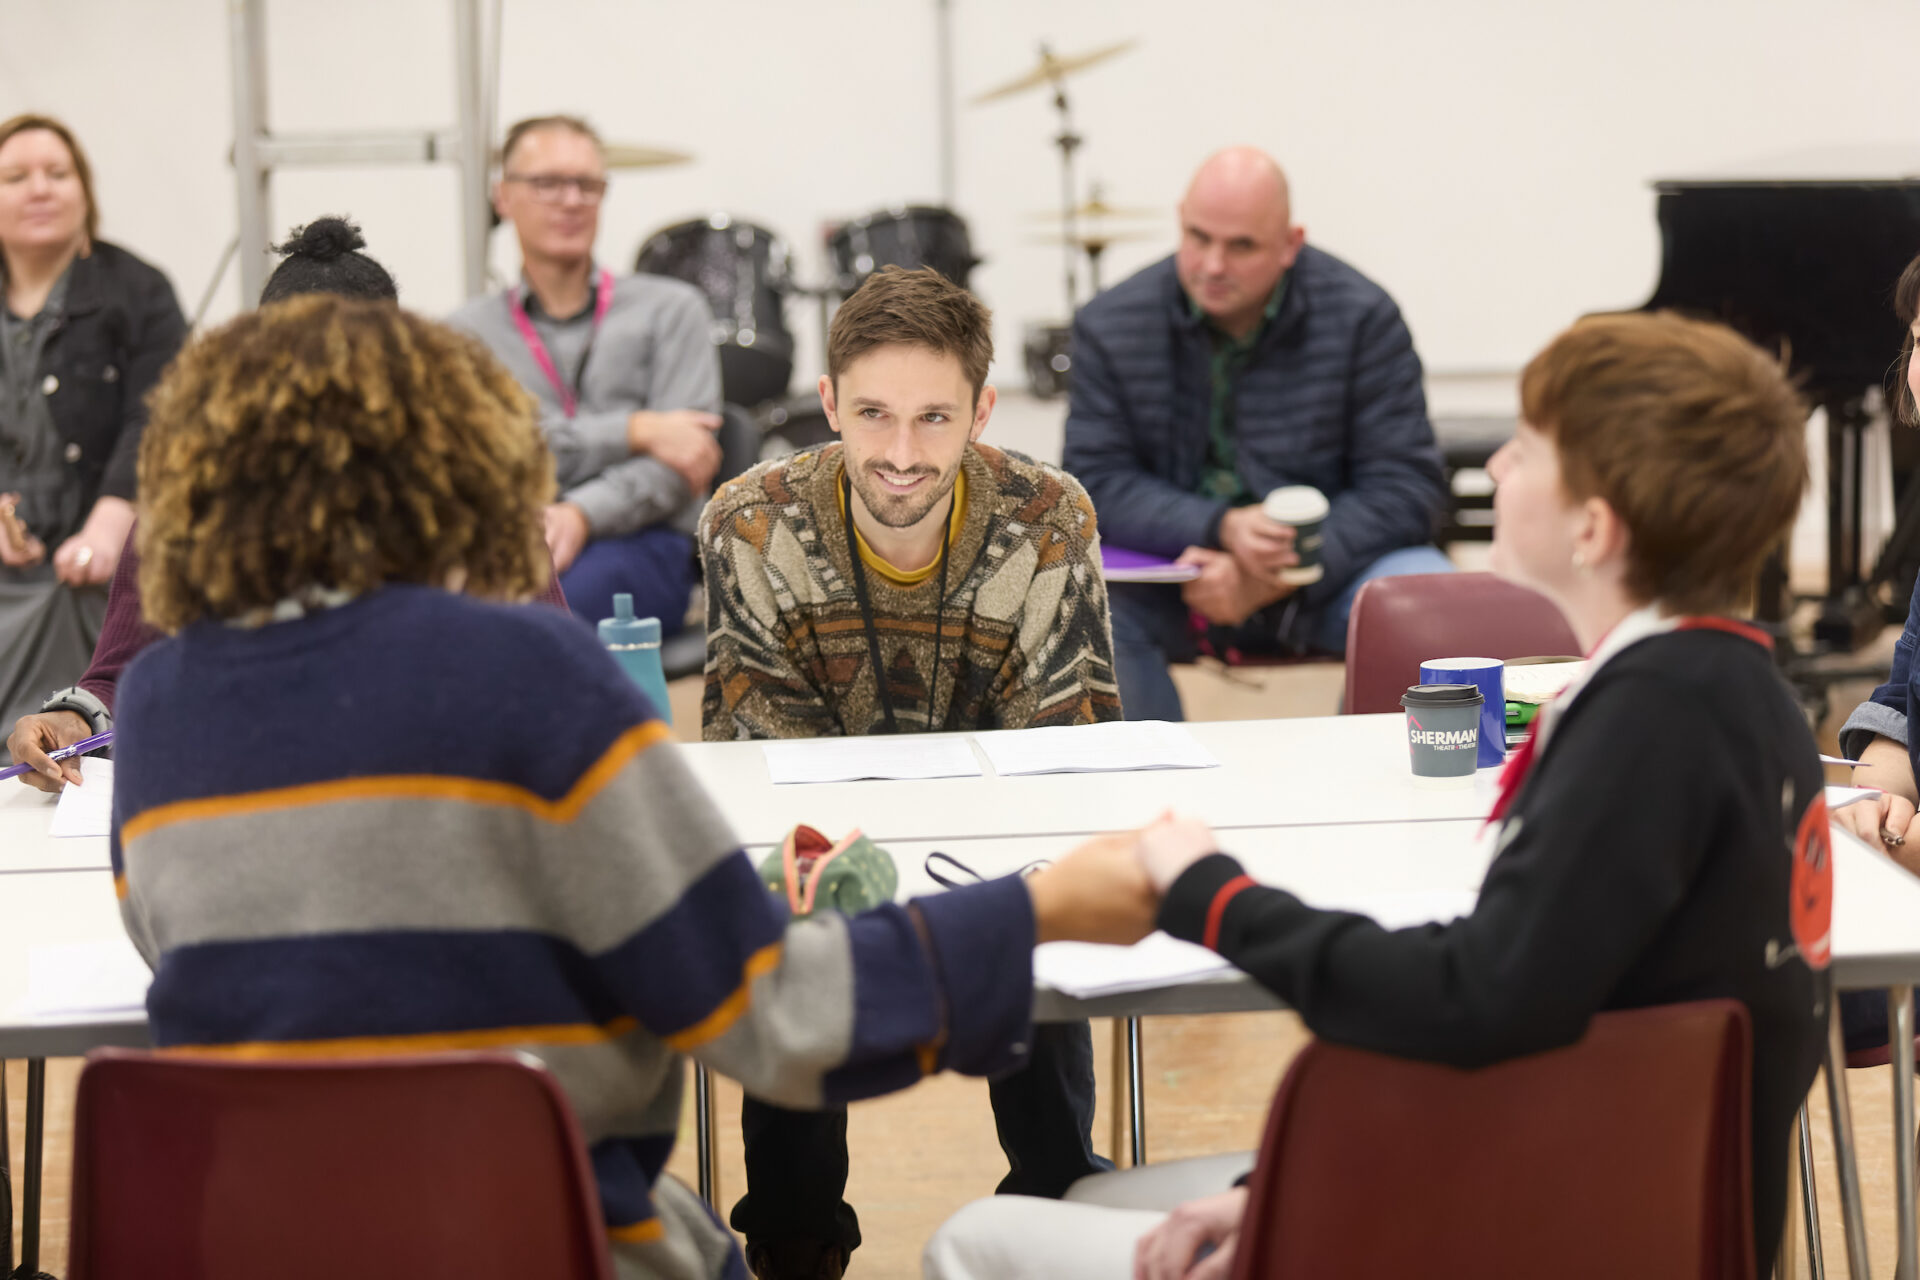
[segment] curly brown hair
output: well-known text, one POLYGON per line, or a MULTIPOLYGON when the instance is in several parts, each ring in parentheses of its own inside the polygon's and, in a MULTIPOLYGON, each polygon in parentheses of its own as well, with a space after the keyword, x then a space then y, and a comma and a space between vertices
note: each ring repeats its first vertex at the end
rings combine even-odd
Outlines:
POLYGON ((169 633, 203 618, 236 619, 313 588, 362 593, 391 582, 457 585, 474 595, 520 600, 544 588, 550 572, 543 536, 543 507, 553 492, 553 463, 538 432, 534 401, 479 342, 390 304, 308 294, 244 315, 188 346, 154 390, 139 460, 139 584, 146 618, 169 633))

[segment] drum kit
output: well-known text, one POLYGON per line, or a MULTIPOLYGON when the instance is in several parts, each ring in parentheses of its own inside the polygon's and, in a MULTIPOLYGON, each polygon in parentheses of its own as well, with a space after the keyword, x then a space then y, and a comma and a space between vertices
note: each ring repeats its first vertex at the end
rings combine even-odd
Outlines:
MULTIPOLYGON (((698 287, 714 311, 713 340, 720 350, 724 399, 753 409, 765 429, 801 446, 827 434, 811 396, 786 398, 793 369, 794 340, 785 315, 788 297, 806 297, 818 302, 823 345, 832 310, 883 266, 931 267, 965 288, 978 263, 966 221, 950 209, 931 205, 900 205, 878 210, 826 229, 823 246, 831 274, 816 287, 797 280, 788 243, 771 229, 723 211, 669 226, 652 234, 639 248, 634 270, 678 278, 698 287)), ((972 99, 977 106, 1038 88, 1051 88, 1060 126, 1053 142, 1059 148, 1062 174, 1062 208, 1035 216, 1056 228, 1032 240, 1064 247, 1067 312, 1071 315, 1079 299, 1079 259, 1084 255, 1092 291, 1099 292, 1102 254, 1114 243, 1154 234, 1131 223, 1160 216, 1157 210, 1111 206, 1095 186, 1090 199, 1079 199, 1074 174, 1075 155, 1084 140, 1073 128, 1064 79, 1132 48, 1131 40, 1073 56, 1057 56, 1043 44, 1036 67, 972 99)), ((1071 365, 1067 325, 1029 325, 1025 341, 1026 368, 1035 394, 1048 395, 1064 390, 1071 365)), ((691 157, 654 148, 609 147, 610 167, 635 167, 680 163, 691 157)))
POLYGON ((936 206, 906 205, 876 211, 828 229, 823 241, 833 274, 821 285, 810 287, 796 278, 787 242, 770 229, 722 211, 661 229, 641 244, 634 270, 678 278, 694 285, 706 296, 714 316, 712 337, 720 352, 724 399, 752 410, 768 434, 780 435, 796 447, 816 442, 831 434, 812 394, 787 399, 796 345, 785 315, 788 297, 808 297, 818 302, 823 349, 832 309, 884 266, 931 267, 965 288, 979 259, 973 252, 966 222, 950 210, 936 206))

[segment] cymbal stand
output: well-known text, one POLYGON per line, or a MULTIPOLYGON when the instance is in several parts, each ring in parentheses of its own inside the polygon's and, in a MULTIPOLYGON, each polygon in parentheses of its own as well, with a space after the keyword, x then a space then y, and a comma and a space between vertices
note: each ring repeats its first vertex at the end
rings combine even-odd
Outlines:
MULTIPOLYGON (((1061 157, 1062 201, 1062 224, 1064 236, 1065 276, 1067 315, 1070 322, 1077 308, 1077 188, 1074 175, 1074 155, 1085 139, 1074 131, 1064 76, 1056 75, 1052 78, 1054 106, 1060 117, 1060 130, 1054 140, 1061 157)), ((1054 59, 1047 45, 1042 43, 1040 51, 1043 62, 1050 64, 1054 59)))
POLYGON ((1088 258, 1091 296, 1097 296, 1102 290, 1100 267, 1102 254, 1107 246, 1103 241, 1094 241, 1086 244, 1085 249, 1088 258))

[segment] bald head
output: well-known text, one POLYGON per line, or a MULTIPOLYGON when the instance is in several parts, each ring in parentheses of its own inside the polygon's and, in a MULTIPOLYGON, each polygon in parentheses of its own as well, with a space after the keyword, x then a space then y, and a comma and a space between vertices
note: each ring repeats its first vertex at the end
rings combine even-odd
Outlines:
POLYGON ((1237 207, 1254 216, 1277 217, 1282 229, 1290 223, 1290 194, 1286 177, 1278 163, 1258 148, 1242 146, 1224 149, 1211 155, 1195 173, 1182 204, 1182 208, 1197 205, 1213 208, 1237 207))
POLYGON ((1289 188, 1284 172, 1270 156, 1253 147, 1232 147, 1211 155, 1195 174, 1180 207, 1182 235, 1176 268, 1189 297, 1222 329, 1239 336, 1256 328, 1281 277, 1292 265, 1304 240, 1304 231, 1292 225, 1289 188))

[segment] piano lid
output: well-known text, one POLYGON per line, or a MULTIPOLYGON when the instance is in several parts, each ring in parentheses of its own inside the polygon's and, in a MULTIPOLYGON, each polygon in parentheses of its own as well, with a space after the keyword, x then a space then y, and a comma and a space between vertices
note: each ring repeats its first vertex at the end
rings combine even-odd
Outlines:
POLYGON ((1682 177, 1656 179, 1650 184, 1658 191, 1705 186, 1886 186, 1920 182, 1920 141, 1912 144, 1861 145, 1807 148, 1771 154, 1719 168, 1711 168, 1682 177))

